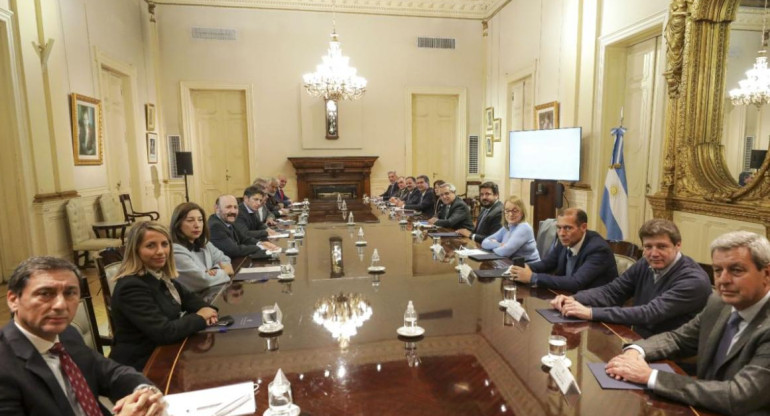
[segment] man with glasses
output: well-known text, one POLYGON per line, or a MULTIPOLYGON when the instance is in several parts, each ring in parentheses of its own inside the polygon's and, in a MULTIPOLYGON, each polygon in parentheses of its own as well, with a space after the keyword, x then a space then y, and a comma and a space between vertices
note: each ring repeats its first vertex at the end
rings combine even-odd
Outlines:
POLYGON ((618 275, 614 254, 605 239, 595 231, 587 230, 587 215, 583 210, 576 208, 569 208, 559 212, 557 216, 557 233, 558 241, 555 245, 541 261, 528 264, 523 267, 511 266, 511 273, 515 280, 539 287, 576 292, 584 289, 602 286, 608 283, 618 275))
POLYGON ((706 274, 697 262, 680 252, 681 236, 674 222, 662 219, 652 219, 643 224, 638 233, 643 245, 643 257, 621 276, 604 286, 579 292, 573 296, 558 295, 551 304, 564 315, 583 319, 631 325, 638 334, 645 337, 675 329, 686 323, 702 310, 712 292, 711 285, 706 274), (624 307, 625 302, 632 299, 633 306, 624 307))
POLYGON ((481 184, 479 188, 479 197, 482 208, 475 227, 472 231, 461 229, 456 232, 480 244, 486 237, 495 233, 502 227, 502 215, 503 205, 499 200, 499 189, 496 183, 490 181, 481 184))
POLYGON ((473 223, 469 208, 461 199, 456 197, 456 189, 454 185, 450 183, 445 183, 440 188, 440 196, 443 206, 437 216, 428 220, 429 224, 456 230, 462 229, 473 230, 473 223))
POLYGON ((416 188, 412 195, 405 201, 396 204, 407 209, 422 212, 429 212, 434 208, 435 200, 435 196, 433 191, 430 186, 430 179, 425 175, 421 175, 416 178, 416 188))

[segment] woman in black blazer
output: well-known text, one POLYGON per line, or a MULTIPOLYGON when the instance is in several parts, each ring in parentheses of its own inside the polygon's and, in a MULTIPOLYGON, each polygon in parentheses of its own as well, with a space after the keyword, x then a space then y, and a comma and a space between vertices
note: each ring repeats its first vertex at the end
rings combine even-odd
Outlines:
POLYGON ((111 350, 110 358, 141 371, 155 348, 159 345, 176 343, 216 322, 218 318, 217 311, 201 299, 174 280, 177 276, 171 239, 167 228, 155 222, 142 222, 134 225, 128 237, 125 257, 115 278, 117 282, 112 296, 111 315, 114 327, 114 344, 111 350))

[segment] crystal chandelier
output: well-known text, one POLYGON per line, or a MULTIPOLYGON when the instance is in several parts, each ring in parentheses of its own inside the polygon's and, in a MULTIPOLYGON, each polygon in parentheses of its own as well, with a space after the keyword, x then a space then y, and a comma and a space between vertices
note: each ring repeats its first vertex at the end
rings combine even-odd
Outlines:
POLYGON ((326 328, 339 343, 341 348, 347 348, 350 338, 357 334, 357 328, 361 327, 372 315, 372 309, 369 303, 362 295, 355 293, 341 293, 318 300, 315 304, 313 318, 314 322, 326 328))
POLYGON ((765 0, 765 5, 763 17, 762 42, 761 43, 762 49, 758 51, 758 55, 752 69, 746 70, 746 79, 739 81, 739 87, 731 90, 729 93, 731 100, 734 105, 744 105, 751 104, 759 107, 770 102, 770 69, 768 68, 767 53, 767 39, 766 22, 767 0, 765 0))
POLYGON ((343 56, 334 23, 327 55, 322 57, 322 63, 317 66, 315 72, 303 75, 305 89, 310 95, 322 97, 326 100, 354 100, 359 98, 365 93, 367 82, 363 77, 358 76, 356 68, 349 66, 349 57, 343 56))

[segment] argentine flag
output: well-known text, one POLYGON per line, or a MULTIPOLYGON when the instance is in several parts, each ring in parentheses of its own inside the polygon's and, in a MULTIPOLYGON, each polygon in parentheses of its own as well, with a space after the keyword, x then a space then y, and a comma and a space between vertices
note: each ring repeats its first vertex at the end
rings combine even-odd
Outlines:
POLYGON ((600 211, 600 216, 607 229, 607 239, 614 240, 624 240, 629 236, 628 231, 628 200, 627 185, 623 153, 623 136, 626 130, 622 126, 612 130, 611 133, 615 137, 611 163, 607 174, 600 211))

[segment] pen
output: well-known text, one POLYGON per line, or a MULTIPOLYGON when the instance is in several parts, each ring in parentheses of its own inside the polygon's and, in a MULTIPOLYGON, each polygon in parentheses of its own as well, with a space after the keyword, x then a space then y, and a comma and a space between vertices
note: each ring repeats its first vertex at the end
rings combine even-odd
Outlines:
POLYGON ((215 412, 214 412, 213 416, 224 416, 236 409, 244 403, 250 399, 249 393, 236 398, 232 401, 226 404, 215 412))

